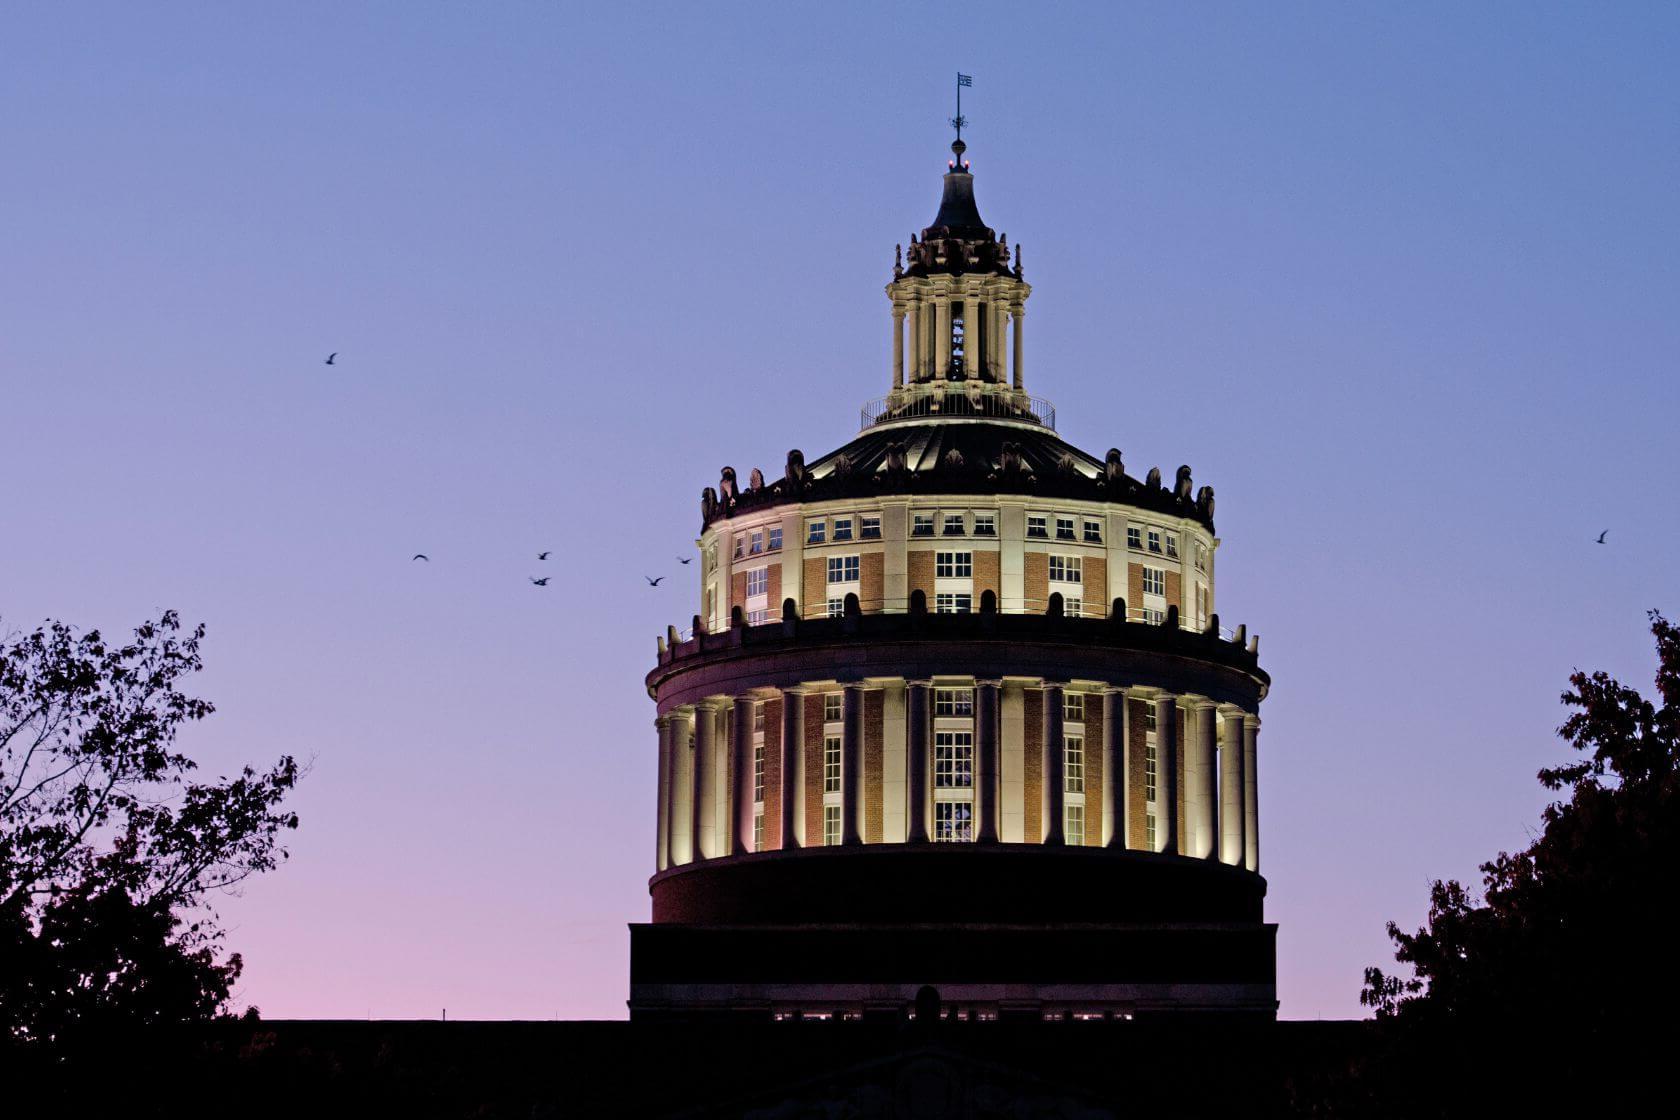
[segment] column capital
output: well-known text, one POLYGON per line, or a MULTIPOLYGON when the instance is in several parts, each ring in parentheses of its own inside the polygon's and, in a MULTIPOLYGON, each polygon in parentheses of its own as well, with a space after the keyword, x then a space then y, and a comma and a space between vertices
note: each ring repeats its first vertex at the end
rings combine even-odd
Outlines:
POLYGON ((933 687, 933 681, 930 679, 907 679, 905 683, 907 687, 916 687, 929 688, 933 687))
POLYGON ((1215 709, 1218 705, 1211 698, 1194 694, 1182 696, 1183 706, 1199 711, 1207 711, 1215 709))
POLYGON ((1004 683, 1001 678, 987 678, 983 679, 977 678, 974 682, 975 688, 984 687, 992 687, 1001 689, 1004 683))

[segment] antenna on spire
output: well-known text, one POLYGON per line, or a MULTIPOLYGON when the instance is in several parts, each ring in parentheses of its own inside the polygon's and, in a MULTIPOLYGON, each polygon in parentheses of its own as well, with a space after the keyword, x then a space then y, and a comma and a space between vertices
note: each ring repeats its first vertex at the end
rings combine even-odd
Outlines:
POLYGON ((948 122, 955 128, 956 138, 952 145, 952 150, 956 158, 953 162, 952 167, 966 169, 967 165, 961 160, 967 145, 961 139, 961 131, 968 123, 961 111, 961 90, 965 87, 972 87, 972 76, 958 72, 956 76, 956 97, 957 111, 955 116, 948 122))

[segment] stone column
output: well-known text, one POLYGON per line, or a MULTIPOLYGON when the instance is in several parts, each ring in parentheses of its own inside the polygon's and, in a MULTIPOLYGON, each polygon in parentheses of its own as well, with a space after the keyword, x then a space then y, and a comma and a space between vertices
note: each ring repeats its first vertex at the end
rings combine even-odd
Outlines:
POLYGON ((980 680, 976 688, 976 767, 974 779, 976 784, 976 840, 983 843, 997 842, 999 838, 999 814, 1001 803, 1000 729, 1002 680, 980 680))
POLYGON ((1108 688, 1103 691, 1103 778, 1102 801, 1103 827, 1106 833, 1103 842, 1106 847, 1125 849, 1130 831, 1130 799, 1128 795, 1128 733, 1129 707, 1124 690, 1108 688))
POLYGON ((1013 346, 1012 372, 1014 391, 1024 392, 1023 345, 1024 307, 1017 306, 1012 308, 1013 328, 1012 342, 1013 346))
POLYGON ((1245 712, 1243 723, 1243 749, 1244 763, 1243 770, 1245 801, 1244 821, 1245 837, 1245 865, 1249 871, 1259 872, 1257 761, 1257 739, 1261 721, 1257 715, 1245 712))
POLYGON ((892 313, 893 319, 893 376, 892 389, 897 390, 902 389, 904 382, 905 318, 905 307, 895 303, 892 313))
POLYGON ((1063 683, 1046 681, 1042 686, 1043 726, 1043 768, 1046 803, 1044 844, 1049 845, 1065 844, 1065 776, 1064 687, 1063 683))
POLYGON ((753 851, 754 816, 754 774, 752 740, 755 709, 755 700, 750 697, 737 697, 734 702, 734 717, 732 723, 733 783, 733 827, 729 851, 733 856, 753 851))
POLYGON ((673 754, 673 715, 665 714, 655 719, 658 742, 658 768, 656 780, 657 792, 656 871, 664 871, 669 865, 671 814, 671 770, 673 754))
POLYGON ((945 377, 951 357, 952 329, 951 298, 948 294, 942 293, 936 296, 937 308, 937 317, 934 377, 945 377))
POLYGON ((1219 858, 1224 864, 1243 867, 1245 842, 1243 764, 1244 749, 1241 712, 1235 709, 1221 710, 1221 733, 1219 737, 1219 791, 1220 817, 1219 858))
POLYGON ((1217 740, 1216 709, 1211 701, 1201 700, 1195 704, 1195 729, 1192 744, 1195 755, 1195 780, 1187 786, 1187 807, 1193 792, 1196 809, 1195 846, 1189 854, 1208 859, 1217 859, 1219 855, 1219 808, 1217 782, 1217 740))
POLYGON ((927 814, 927 795, 929 774, 930 700, 930 681, 908 681, 906 711, 907 729, 907 843, 925 843, 929 841, 927 814))
POLYGON ((844 687, 842 717, 842 808, 841 813, 842 827, 841 844, 853 847, 862 843, 861 823, 862 807, 859 793, 863 730, 864 687, 857 683, 850 683, 844 687))
POLYGON ((683 707, 673 712, 671 718, 671 786, 668 831, 668 865, 673 866, 692 861, 695 857, 692 846, 694 833, 693 778, 693 708, 683 707))
POLYGON ((1161 810, 1157 824, 1161 851, 1168 854, 1182 854, 1177 806, 1179 778, 1177 756, 1177 710, 1176 697, 1163 692, 1157 694, 1155 699, 1157 760, 1157 805, 1161 810))
POLYGON ((801 847, 803 841, 796 829, 796 810, 804 794, 798 779, 798 771, 802 762, 804 735, 804 689, 795 688, 782 691, 781 763, 780 768, 781 796, 780 801, 781 847, 785 849, 801 847))
POLYGON ((713 756, 716 725, 716 713, 709 701, 703 701, 696 705, 694 714, 692 804, 692 851, 695 862, 718 854, 714 836, 715 821, 711 820, 712 785, 714 774, 713 756))

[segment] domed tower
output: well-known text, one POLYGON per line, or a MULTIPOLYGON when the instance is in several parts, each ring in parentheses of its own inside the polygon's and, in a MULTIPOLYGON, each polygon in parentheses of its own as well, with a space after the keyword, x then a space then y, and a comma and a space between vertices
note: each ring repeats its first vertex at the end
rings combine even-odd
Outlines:
POLYGON ((1057 437, 1053 407, 1026 393, 1022 256, 981 220, 959 138, 935 219, 898 257, 887 289, 893 321, 892 391, 864 407, 858 437, 812 462, 792 450, 778 480, 728 469, 702 497, 700 608, 689 631, 667 630, 646 685, 658 708, 658 815, 651 923, 632 925, 631 1016, 848 1017, 907 1014, 925 984, 962 1018, 1119 1017, 1190 1012, 1275 1016, 1275 926, 1263 921, 1255 773, 1259 705, 1269 687, 1252 638, 1222 629, 1215 608, 1214 498, 1183 466, 1169 486, 1154 468, 1140 481, 1126 473, 1118 449, 1096 458, 1057 437))

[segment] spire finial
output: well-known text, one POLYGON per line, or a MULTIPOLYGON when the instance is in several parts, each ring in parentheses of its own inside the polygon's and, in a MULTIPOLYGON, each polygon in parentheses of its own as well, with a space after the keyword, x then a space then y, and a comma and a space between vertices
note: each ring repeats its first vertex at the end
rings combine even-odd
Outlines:
POLYGON ((953 169, 967 170, 962 157, 967 147, 961 137, 962 130, 968 123, 961 111, 961 90, 965 87, 972 87, 972 76, 958 72, 956 89, 957 109, 956 115, 949 120, 956 133, 956 138, 951 146, 954 154, 953 169))

